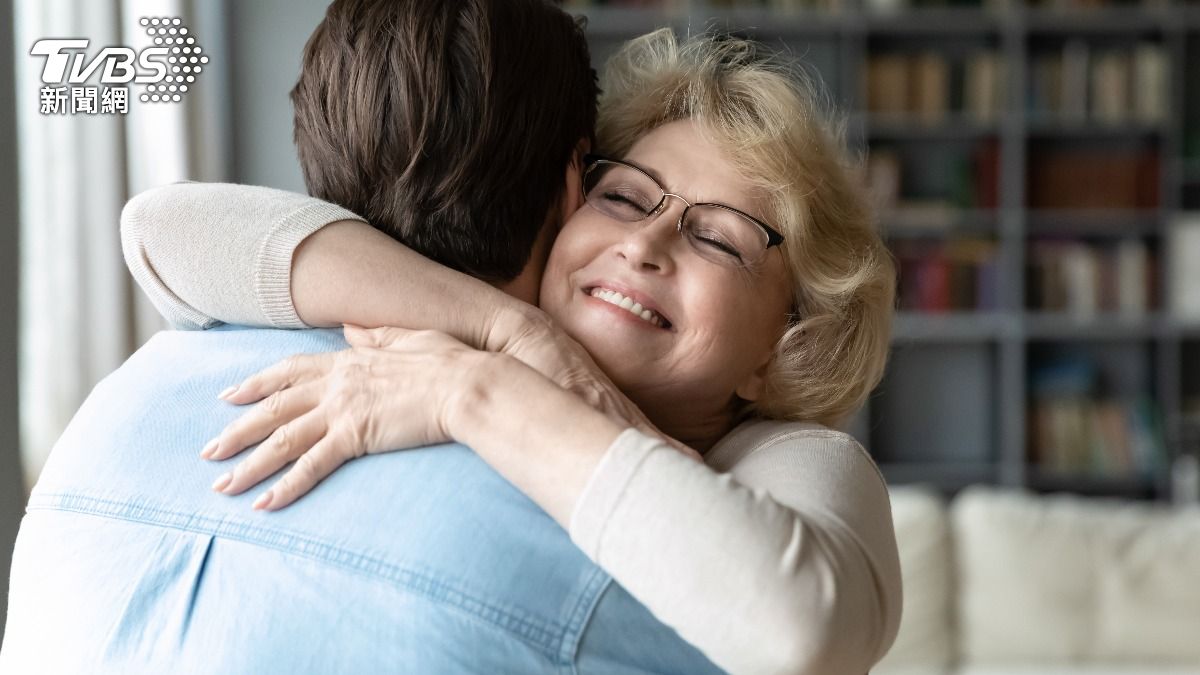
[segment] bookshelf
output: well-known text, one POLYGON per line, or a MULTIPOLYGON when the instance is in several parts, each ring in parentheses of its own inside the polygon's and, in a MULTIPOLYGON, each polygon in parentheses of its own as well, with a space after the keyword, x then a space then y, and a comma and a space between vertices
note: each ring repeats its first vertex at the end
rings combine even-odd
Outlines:
POLYGON ((594 59, 599 66, 625 39, 667 25, 681 34, 712 28, 747 35, 801 57, 821 78, 847 116, 848 141, 867 158, 866 173, 882 231, 900 267, 900 295, 890 363, 882 383, 848 429, 868 448, 893 483, 928 483, 950 494, 974 482, 1157 500, 1171 498, 1171 463, 1182 454, 1200 455, 1200 297, 1200 227, 1200 163, 1200 2, 1179 0, 1100 2, 1096 0, 760 0, 568 1, 573 12, 585 16, 594 59))

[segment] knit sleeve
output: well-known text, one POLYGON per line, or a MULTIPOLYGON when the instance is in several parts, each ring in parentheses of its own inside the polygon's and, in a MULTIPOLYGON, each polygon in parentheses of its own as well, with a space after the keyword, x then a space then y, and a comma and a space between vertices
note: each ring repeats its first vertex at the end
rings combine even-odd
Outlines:
POLYGON ((132 276, 162 315, 178 329, 201 329, 224 323, 285 328, 304 328, 290 297, 292 254, 304 239, 327 224, 342 220, 363 220, 350 211, 312 197, 263 187, 222 184, 182 183, 155 188, 139 194, 127 203, 121 215, 121 235, 124 258, 132 276))
POLYGON ((851 437, 829 430, 776 435, 749 450, 724 474, 690 460, 659 441, 630 428, 613 443, 593 473, 571 516, 569 533, 579 547, 652 612, 724 669, 739 673, 795 673, 829 675, 862 675, 887 652, 898 630, 901 608, 899 563, 887 489, 873 461, 851 437))

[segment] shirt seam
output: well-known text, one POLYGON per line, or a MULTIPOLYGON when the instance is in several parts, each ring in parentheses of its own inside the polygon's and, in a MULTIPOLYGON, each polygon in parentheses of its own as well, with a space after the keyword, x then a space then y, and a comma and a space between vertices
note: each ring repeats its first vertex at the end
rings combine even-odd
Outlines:
POLYGON ((597 565, 586 583, 583 591, 571 614, 561 639, 561 649, 558 657, 561 664, 570 668, 571 672, 576 672, 578 652, 587 624, 592 616, 601 596, 612 582, 611 576, 597 565))
MULTIPOLYGON (((386 580, 435 601, 466 611, 480 619, 513 633, 541 650, 544 655, 553 660, 561 658, 563 637, 569 634, 577 620, 578 608, 566 625, 551 621, 537 621, 493 605, 466 592, 449 582, 434 578, 423 571, 387 562, 365 554, 353 552, 314 538, 265 527, 233 523, 218 518, 178 512, 154 506, 132 504, 70 493, 33 494, 26 510, 68 511, 96 517, 108 517, 199 534, 226 538, 316 560, 369 576, 386 580)), ((585 585, 584 595, 593 590, 590 585, 585 585)), ((586 604, 586 597, 578 604, 586 604)))
POLYGON ((843 432, 831 430, 806 429, 775 432, 756 445, 752 450, 738 460, 743 460, 753 454, 778 446, 787 441, 805 438, 817 438, 841 440, 848 440, 852 450, 867 460, 873 471, 883 486, 887 488, 887 482, 874 459, 866 449, 852 436, 843 432))

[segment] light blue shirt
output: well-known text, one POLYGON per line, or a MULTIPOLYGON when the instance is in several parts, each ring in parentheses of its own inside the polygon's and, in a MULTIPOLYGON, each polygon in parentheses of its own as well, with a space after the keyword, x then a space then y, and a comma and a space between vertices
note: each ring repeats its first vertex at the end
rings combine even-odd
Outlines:
POLYGON ((201 447, 244 410, 217 400, 216 393, 292 353, 344 349, 339 330, 283 331, 225 328, 201 332, 161 332, 95 388, 56 445, 30 500, 15 549, 7 625, 0 660, 2 673, 380 673, 720 673, 705 657, 661 623, 573 545, 564 529, 464 446, 449 445, 371 456, 349 463, 294 505, 276 513, 254 512, 249 505, 265 485, 233 498, 210 492, 209 485, 240 458, 216 464, 198 458, 201 447))

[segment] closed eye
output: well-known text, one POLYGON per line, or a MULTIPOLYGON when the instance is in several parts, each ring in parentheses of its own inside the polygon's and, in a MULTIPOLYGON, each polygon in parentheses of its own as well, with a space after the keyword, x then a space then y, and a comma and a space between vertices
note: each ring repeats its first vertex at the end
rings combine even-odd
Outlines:
POLYGON ((695 233, 695 239, 703 245, 710 247, 722 253, 733 257, 740 261, 742 260, 741 254, 733 247, 718 238, 706 234, 702 232, 695 233))
POLYGON ((644 215, 649 214, 650 209, 635 201, 626 195, 617 192, 609 191, 603 192, 603 198, 607 201, 612 203, 619 208, 626 209, 633 209, 644 215))

